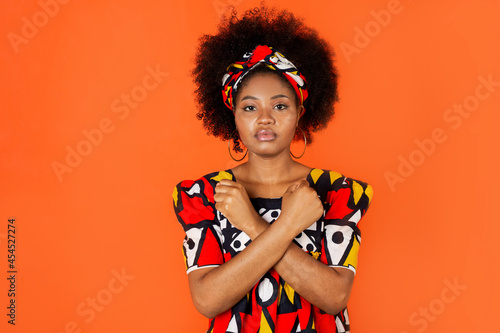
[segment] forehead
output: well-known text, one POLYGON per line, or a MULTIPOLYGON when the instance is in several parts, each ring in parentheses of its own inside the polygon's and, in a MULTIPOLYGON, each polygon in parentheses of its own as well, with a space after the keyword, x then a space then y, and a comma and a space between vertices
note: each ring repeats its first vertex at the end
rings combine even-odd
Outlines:
POLYGON ((290 95, 295 95, 293 88, 289 82, 283 77, 279 74, 271 72, 265 72, 263 73, 257 73, 251 76, 247 79, 245 78, 238 90, 238 99, 246 94, 253 93, 272 93, 279 92, 283 94, 290 95))

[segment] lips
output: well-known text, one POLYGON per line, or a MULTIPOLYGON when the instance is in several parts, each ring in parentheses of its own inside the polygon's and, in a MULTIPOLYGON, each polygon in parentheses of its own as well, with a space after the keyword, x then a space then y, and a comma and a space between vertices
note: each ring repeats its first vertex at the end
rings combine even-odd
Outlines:
POLYGON ((259 130, 255 135, 256 139, 260 141, 270 141, 275 139, 276 138, 276 134, 271 130, 267 129, 262 129, 264 130, 259 130))

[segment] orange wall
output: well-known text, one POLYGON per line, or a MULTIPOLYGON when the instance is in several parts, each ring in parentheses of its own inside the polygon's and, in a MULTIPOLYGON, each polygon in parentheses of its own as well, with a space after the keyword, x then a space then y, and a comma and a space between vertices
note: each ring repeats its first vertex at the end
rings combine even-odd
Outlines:
MULTIPOLYGON (((207 322, 191 305, 181 253, 183 233, 173 214, 171 192, 176 182, 233 166, 224 143, 207 136, 195 116, 190 71, 198 36, 214 32, 221 7, 231 2, 239 9, 251 8, 259 2, 251 0, 95 1, 32 1, 1 1, 0 46, 0 173, 0 331, 7 332, 202 332, 207 322), (7 230, 9 217, 16 219, 16 326, 7 324, 8 304, 7 230)), ((363 240, 350 308, 353 332, 496 332, 500 327, 497 320, 500 302, 498 242, 493 239, 500 230, 493 211, 498 195, 500 99, 500 1, 410 1, 308 1, 268 1, 298 13, 335 47, 340 75, 340 97, 336 118, 328 129, 316 135, 316 143, 308 149, 302 161, 310 166, 332 169, 372 184, 376 193, 371 208, 361 224, 363 240)))

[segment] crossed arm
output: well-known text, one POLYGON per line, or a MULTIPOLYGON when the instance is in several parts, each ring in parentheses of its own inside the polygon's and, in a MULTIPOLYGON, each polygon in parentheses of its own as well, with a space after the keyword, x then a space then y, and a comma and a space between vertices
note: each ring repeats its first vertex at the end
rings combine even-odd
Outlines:
POLYGON ((298 182, 290 186, 283 196, 281 215, 271 226, 259 216, 252 206, 245 190, 241 185, 229 180, 222 180, 217 186, 215 195, 216 207, 233 225, 247 234, 253 240, 241 253, 218 267, 202 268, 189 273, 188 278, 193 301, 198 311, 207 317, 212 318, 230 308, 243 298, 267 271, 272 268, 297 292, 311 303, 329 314, 336 314, 345 307, 349 298, 354 276, 351 270, 339 267, 332 268, 313 258, 293 243, 294 237, 321 217, 324 208, 316 193, 305 181, 298 182))

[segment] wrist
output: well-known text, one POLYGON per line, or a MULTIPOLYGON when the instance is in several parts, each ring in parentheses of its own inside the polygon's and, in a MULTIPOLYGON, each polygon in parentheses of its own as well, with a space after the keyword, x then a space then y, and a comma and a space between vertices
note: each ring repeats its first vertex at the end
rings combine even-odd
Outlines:
POLYGON ((302 229, 298 229, 296 223, 292 223, 294 221, 284 214, 283 214, 278 217, 278 218, 273 224, 276 228, 280 229, 279 232, 283 237, 292 241, 296 236, 302 232, 302 229))
POLYGON ((254 215, 253 214, 254 223, 252 223, 252 226, 248 231, 247 235, 253 240, 263 232, 269 227, 269 225, 256 211, 254 215))

